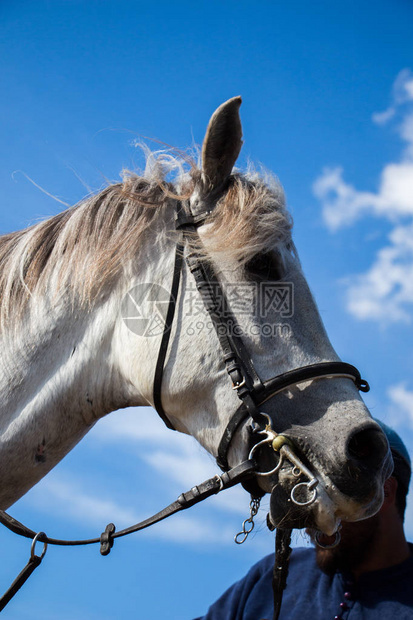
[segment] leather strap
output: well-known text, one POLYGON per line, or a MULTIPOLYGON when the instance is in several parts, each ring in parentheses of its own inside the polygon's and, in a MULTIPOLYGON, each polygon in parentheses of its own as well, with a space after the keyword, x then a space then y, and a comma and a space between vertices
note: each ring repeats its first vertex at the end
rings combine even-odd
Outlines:
MULTIPOLYGON (((217 337, 220 344, 226 369, 238 396, 255 422, 261 426, 265 425, 266 419, 257 409, 254 399, 253 394, 263 394, 264 386, 254 367, 253 363, 238 333, 236 320, 230 309, 224 292, 214 272, 211 264, 195 253, 191 253, 186 259, 189 268, 195 279, 196 285, 216 332, 217 337)), ((194 233, 198 232, 194 229, 194 233)))
MULTIPOLYGON (((234 384, 240 383, 245 379, 249 384, 249 388, 259 393, 264 387, 255 369, 249 354, 239 334, 240 330, 237 321, 230 308, 225 294, 221 285, 215 274, 211 264, 204 258, 195 253, 190 253, 186 259, 189 268, 194 277, 196 285, 207 311, 210 316, 223 352, 224 360, 229 374, 234 384)), ((193 232, 197 234, 196 228, 193 232)))
POLYGON ((113 546, 113 539, 125 536, 146 528, 165 519, 175 513, 188 508, 206 499, 212 495, 231 487, 252 476, 257 466, 255 459, 248 459, 230 470, 205 481, 179 496, 176 501, 154 515, 128 528, 115 532, 115 526, 106 528, 105 532, 101 536, 89 539, 75 540, 69 540, 52 538, 43 533, 37 534, 4 511, 0 511, 0 522, 6 527, 18 535, 31 539, 36 538, 40 542, 61 546, 76 546, 103 543, 105 552, 101 555, 107 555, 107 545, 113 546))
POLYGON ((336 377, 347 377, 354 381, 357 388, 363 392, 368 392, 370 389, 368 382, 362 379, 360 373, 353 365, 343 362, 323 362, 310 365, 289 371, 275 377, 264 382, 264 397, 259 399, 258 404, 262 404, 278 392, 294 384, 323 377, 335 376, 336 377))
POLYGON ((277 528, 276 533, 276 541, 275 558, 272 583, 274 602, 274 607, 273 620, 278 620, 281 608, 284 589, 286 588, 289 568, 289 562, 292 549, 290 547, 292 531, 291 529, 285 529, 277 528))
POLYGON ((163 408, 161 395, 162 387, 162 383, 165 361, 168 349, 172 326, 176 308, 183 263, 184 246, 181 242, 176 245, 174 266, 172 283, 167 313, 161 343, 158 354, 154 377, 153 394, 154 407, 166 426, 172 430, 176 430, 168 418, 163 408))
POLYGON ((42 560, 40 556, 35 555, 31 557, 26 565, 16 578, 8 589, 0 599, 0 613, 20 589, 38 566, 39 566, 42 560))
POLYGON ((229 468, 227 457, 229 446, 233 437, 242 423, 251 416, 248 411, 242 404, 231 418, 223 434, 218 447, 216 461, 218 465, 223 471, 227 471, 229 468))

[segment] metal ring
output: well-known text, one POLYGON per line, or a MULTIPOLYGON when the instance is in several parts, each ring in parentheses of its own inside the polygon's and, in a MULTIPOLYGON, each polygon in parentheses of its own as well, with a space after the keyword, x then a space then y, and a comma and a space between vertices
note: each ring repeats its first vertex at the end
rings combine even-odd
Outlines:
POLYGON ((262 440, 258 443, 253 446, 249 453, 248 460, 249 458, 249 460, 253 458, 253 455, 256 450, 257 449, 263 445, 271 442, 273 440, 269 437, 266 437, 266 438, 262 440))
POLYGON ((40 537, 44 537, 47 538, 46 534, 43 532, 38 532, 35 536, 32 541, 31 548, 31 552, 30 557, 32 561, 36 557, 40 557, 40 560, 42 560, 46 552, 48 546, 48 542, 42 541, 44 545, 42 552, 40 556, 35 556, 35 547, 40 537))
POLYGON ((245 533, 241 531, 234 536, 234 542, 239 545, 244 543, 246 540, 248 536, 248 533, 245 532, 245 533), (238 538, 243 535, 243 538, 238 538))
POLYGON ((269 476, 274 474, 280 469, 282 462, 282 458, 280 458, 276 466, 271 470, 267 472, 254 472, 255 477, 256 476, 260 476, 264 477, 269 476))
POLYGON ((340 531, 336 531, 335 533, 335 537, 334 541, 330 544, 325 544, 320 542, 319 537, 322 533, 318 530, 315 535, 315 539, 318 546, 323 549, 330 549, 335 547, 339 544, 341 540, 341 536, 340 531))
POLYGON ((243 530, 243 532, 246 534, 250 534, 253 530, 255 526, 255 524, 252 517, 249 518, 243 521, 243 526, 242 524, 243 530), (248 529, 246 525, 248 522, 249 524, 248 529))
POLYGON ((293 502, 294 503, 299 506, 306 506, 314 502, 316 498, 317 494, 317 490, 315 486, 308 482, 303 482, 294 486, 290 493, 290 497, 293 502), (300 487, 305 487, 307 491, 312 491, 312 495, 311 495, 309 500, 303 502, 297 499, 296 499, 295 495, 297 491, 300 487))
POLYGON ((220 475, 218 474, 217 473, 214 477, 220 485, 218 491, 216 492, 218 492, 222 491, 224 487, 224 483, 220 475))
MULTIPOLYGON (((275 467, 271 470, 267 472, 254 472, 255 477, 256 476, 269 476, 277 472, 280 468, 283 460, 281 455, 280 454, 279 460, 275 467)), ((267 438, 254 445, 249 454, 249 459, 252 459, 254 454, 255 450, 265 444, 268 444, 272 442, 272 438, 271 437, 267 437, 267 438)))

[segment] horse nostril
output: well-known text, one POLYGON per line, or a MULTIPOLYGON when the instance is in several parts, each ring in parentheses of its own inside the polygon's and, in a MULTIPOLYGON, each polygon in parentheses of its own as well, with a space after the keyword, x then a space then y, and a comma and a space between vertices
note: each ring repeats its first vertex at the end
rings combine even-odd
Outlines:
POLYGON ((371 467, 377 467, 381 464, 387 453, 388 445, 386 438, 379 428, 373 428, 369 427, 357 432, 349 440, 347 448, 349 457, 353 460, 357 461, 361 464, 367 465, 371 467))
POLYGON ((345 452, 340 471, 336 471, 331 477, 332 481, 342 493, 364 504, 377 496, 377 489, 384 473, 390 457, 388 441, 378 425, 373 421, 362 424, 349 435, 345 444, 345 452))

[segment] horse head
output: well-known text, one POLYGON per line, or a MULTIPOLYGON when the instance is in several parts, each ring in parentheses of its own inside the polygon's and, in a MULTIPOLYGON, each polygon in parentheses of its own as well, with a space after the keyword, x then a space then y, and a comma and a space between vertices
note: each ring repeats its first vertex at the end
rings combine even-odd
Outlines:
MULTIPOLYGON (((262 493, 271 492, 269 521, 275 526, 286 527, 312 526, 332 535, 342 520, 358 520, 374 514, 381 507, 383 482, 391 471, 391 458, 385 436, 371 417, 359 394, 356 378, 341 368, 339 359, 330 343, 304 275, 291 236, 291 219, 285 207, 284 194, 277 181, 268 174, 265 179, 253 172, 244 175, 232 170, 242 147, 242 132, 239 111, 241 99, 236 97, 221 105, 210 120, 203 143, 200 169, 193 168, 176 192, 182 196, 178 208, 178 227, 184 238, 185 260, 167 355, 162 363, 160 394, 162 414, 167 424, 182 432, 193 435, 211 454, 217 456, 223 435, 228 434, 228 423, 240 409, 240 392, 228 367, 229 353, 219 336, 219 332, 234 342, 241 377, 262 420, 267 420, 267 430, 253 436, 254 422, 248 414, 239 416, 226 441, 224 459, 227 466, 235 466, 253 453, 261 471, 256 479, 262 493), (253 384, 255 380, 268 384, 292 370, 312 368, 310 374, 300 373, 283 387, 261 397, 253 384), (196 287, 193 273, 199 265, 207 264, 213 276, 205 283, 213 300, 212 315, 201 286, 196 287), (318 377, 318 370, 329 363, 338 364, 339 371, 318 377), (283 452, 272 449, 277 442, 285 445, 283 452)), ((139 370, 137 354, 133 354, 128 366, 135 369, 128 379, 147 387, 143 397, 153 406, 153 378, 160 337, 143 339, 144 357, 152 362, 139 370)), ((170 229, 157 246, 148 247, 148 257, 159 256, 156 279, 148 270, 145 279, 170 292, 174 233, 170 229), (168 259, 163 258, 167 246, 168 259)), ((131 334, 125 330, 121 338, 123 351, 130 351, 131 334)), ((164 293, 163 304, 168 305, 168 294, 164 293)), ((141 290, 139 305, 147 293, 141 290)))

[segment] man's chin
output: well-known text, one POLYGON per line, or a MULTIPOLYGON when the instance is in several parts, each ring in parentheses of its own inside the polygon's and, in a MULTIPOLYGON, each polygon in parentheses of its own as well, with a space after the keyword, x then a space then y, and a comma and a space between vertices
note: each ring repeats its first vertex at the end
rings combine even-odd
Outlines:
POLYGON ((336 548, 332 549, 324 549, 316 545, 316 560, 317 564, 321 571, 330 576, 333 576, 337 571, 344 572, 350 571, 350 568, 344 565, 343 558, 340 558, 340 555, 336 548))
POLYGON ((333 544, 335 540, 335 536, 331 536, 318 532, 318 541, 322 546, 319 545, 315 537, 316 533, 316 530, 307 529, 306 532, 310 537, 312 543, 315 547, 317 565, 326 575, 334 575, 340 568, 340 563, 338 560, 338 553, 337 553, 339 545, 333 548, 324 548, 333 544))
POLYGON ((331 576, 337 572, 348 573, 353 573, 362 565, 375 543, 379 525, 379 519, 377 515, 364 521, 353 523, 343 523, 341 531, 341 540, 339 544, 332 548, 322 548, 334 543, 334 537, 328 536, 324 534, 318 533, 318 539, 322 546, 318 546, 315 536, 316 532, 313 530, 305 530, 315 546, 317 566, 325 573, 331 576))

